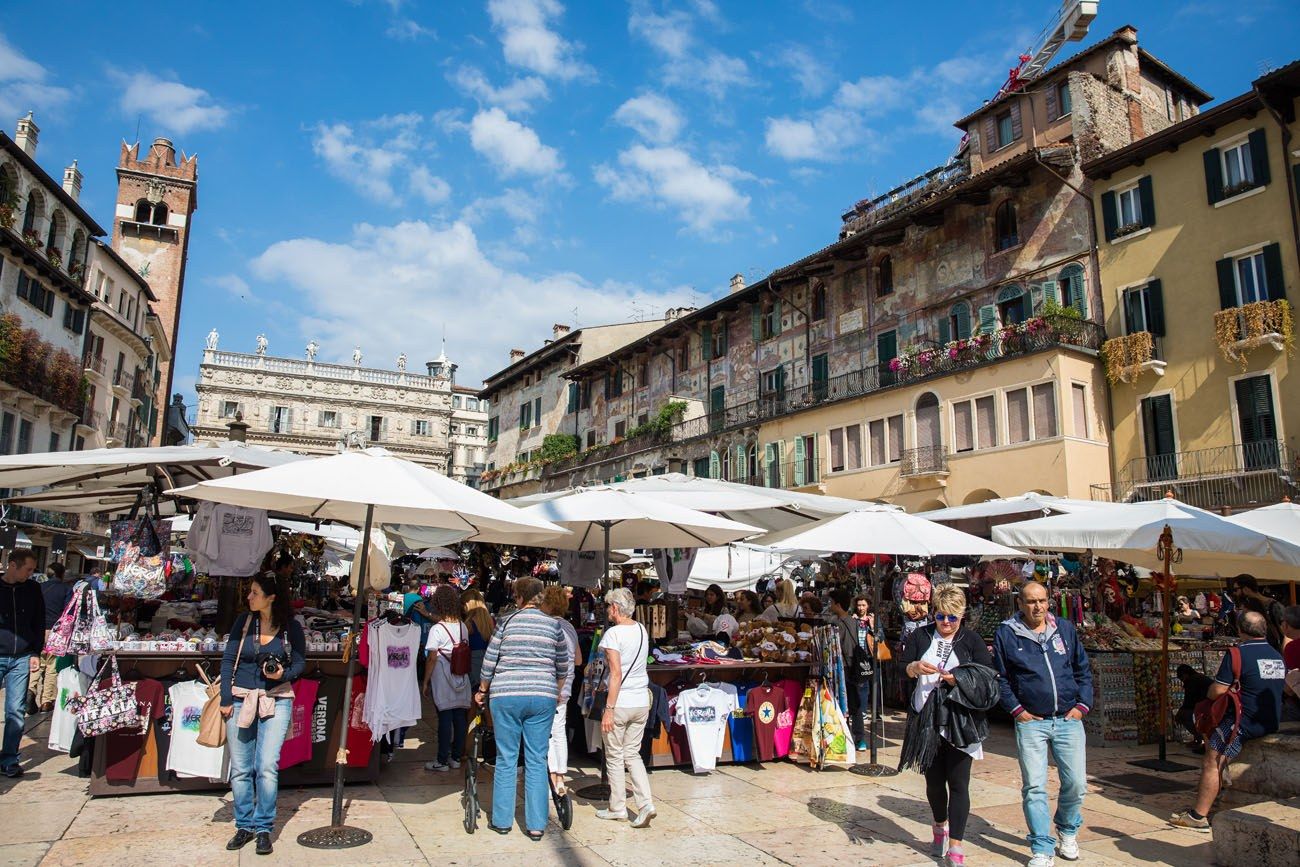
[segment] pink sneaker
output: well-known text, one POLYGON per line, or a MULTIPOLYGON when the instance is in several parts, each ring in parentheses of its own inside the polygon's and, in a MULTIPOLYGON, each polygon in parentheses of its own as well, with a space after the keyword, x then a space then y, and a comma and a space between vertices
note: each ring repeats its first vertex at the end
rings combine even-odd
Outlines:
POLYGON ((943 857, 947 851, 948 835, 948 830, 946 825, 940 824, 932 824, 932 831, 933 837, 931 849, 931 855, 936 858, 943 857))
POLYGON ((966 864, 964 854, 960 849, 954 850, 950 849, 945 858, 944 867, 962 867, 966 864))

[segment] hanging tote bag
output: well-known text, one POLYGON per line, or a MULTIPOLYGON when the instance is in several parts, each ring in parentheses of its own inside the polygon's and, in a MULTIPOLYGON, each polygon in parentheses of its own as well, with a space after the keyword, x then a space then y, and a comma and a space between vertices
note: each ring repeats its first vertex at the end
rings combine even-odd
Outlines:
POLYGON ((156 599, 166 592, 165 556, 161 553, 163 546, 152 520, 143 520, 127 544, 114 576, 114 587, 122 596, 143 599, 156 599))
MULTIPOLYGON (((219 676, 216 680, 211 680, 203 668, 199 666, 198 670, 206 686, 207 698, 201 710, 198 735, 196 741, 199 745, 209 747, 220 747, 225 745, 227 736, 226 721, 221 712, 221 681, 219 676)), ((232 671, 232 680, 238 670, 243 646, 251 628, 252 619, 251 615, 246 618, 244 631, 240 638, 232 671)))
POLYGON ((43 649, 46 654, 62 656, 73 652, 74 640, 82 614, 84 598, 81 588, 85 586, 84 582, 76 586, 63 611, 47 637, 43 649))
POLYGON ((54 655, 97 653, 112 649, 113 637, 98 603, 97 595, 86 581, 77 582, 62 614, 51 631, 44 645, 44 653, 54 655))
POLYGON ((140 730, 141 723, 135 689, 122 683, 116 655, 110 655, 100 668, 93 683, 85 694, 68 699, 67 706, 77 720, 78 728, 85 737, 92 737, 123 729, 140 730), (111 664, 111 685, 107 688, 102 687, 101 680, 103 669, 111 664))

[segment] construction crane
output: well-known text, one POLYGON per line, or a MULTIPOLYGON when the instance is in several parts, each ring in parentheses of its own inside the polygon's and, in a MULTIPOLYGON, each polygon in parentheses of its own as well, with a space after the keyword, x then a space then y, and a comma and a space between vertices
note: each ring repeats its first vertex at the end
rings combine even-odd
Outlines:
POLYGON ((1091 24, 1096 17, 1099 0, 1063 0, 1058 14, 1038 36, 1030 50, 1018 56, 1019 64, 1010 70, 1007 79, 995 96, 995 100, 1006 94, 1020 90, 1024 82, 1031 80, 1042 73, 1065 42, 1083 40, 1087 35, 1091 24))

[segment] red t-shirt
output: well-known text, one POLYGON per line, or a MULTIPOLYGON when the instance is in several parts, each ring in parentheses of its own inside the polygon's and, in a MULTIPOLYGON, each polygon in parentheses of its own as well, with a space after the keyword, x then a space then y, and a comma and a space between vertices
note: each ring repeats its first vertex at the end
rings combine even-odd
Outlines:
POLYGON ((1286 670, 1300 669, 1300 639, 1294 639, 1287 644, 1283 651, 1283 659, 1286 670))
POLYGON ((281 747, 278 769, 282 770, 309 761, 312 756, 313 734, 313 715, 320 682, 309 678, 301 678, 293 683, 294 697, 289 731, 281 747))
POLYGON ((747 694, 746 703, 746 715, 753 720, 755 748, 760 761, 770 761, 777 757, 776 735, 780 716, 786 709, 786 692, 781 688, 769 685, 750 688, 747 694))
MULTIPOLYGON (((154 721, 162 718, 166 712, 164 690, 161 682, 153 679, 142 679, 125 685, 134 686, 139 714, 148 724, 143 732, 122 730, 106 734, 106 762, 105 777, 110 782, 134 782, 140 772, 143 752, 154 721)), ((110 688, 112 684, 111 679, 101 682, 101 688, 110 688)))

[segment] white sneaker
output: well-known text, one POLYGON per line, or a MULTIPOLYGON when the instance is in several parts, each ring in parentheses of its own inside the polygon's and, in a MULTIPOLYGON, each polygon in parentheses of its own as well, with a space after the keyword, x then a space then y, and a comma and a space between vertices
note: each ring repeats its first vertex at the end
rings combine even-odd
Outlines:
POLYGON ((445 772, 449 770, 449 766, 438 762, 436 760, 427 762, 423 765, 426 771, 445 772))
POLYGON ((649 827, 651 821, 657 814, 653 805, 648 805, 647 807, 638 812, 630 825, 635 828, 642 828, 649 827))
POLYGON ((458 769, 462 766, 460 761, 454 759, 450 759, 448 764, 450 768, 454 770, 458 769))
POLYGON ((1079 847, 1077 838, 1077 834, 1066 834, 1062 832, 1057 847, 1057 854, 1062 858, 1068 861, 1076 861, 1079 857, 1079 847))
POLYGON ((618 812, 614 812, 604 808, 595 810, 596 818, 605 820, 618 821, 627 820, 627 815, 626 811, 618 812))
POLYGON ((1052 853, 1034 853, 1027 863, 1027 867, 1054 867, 1056 861, 1052 853))

